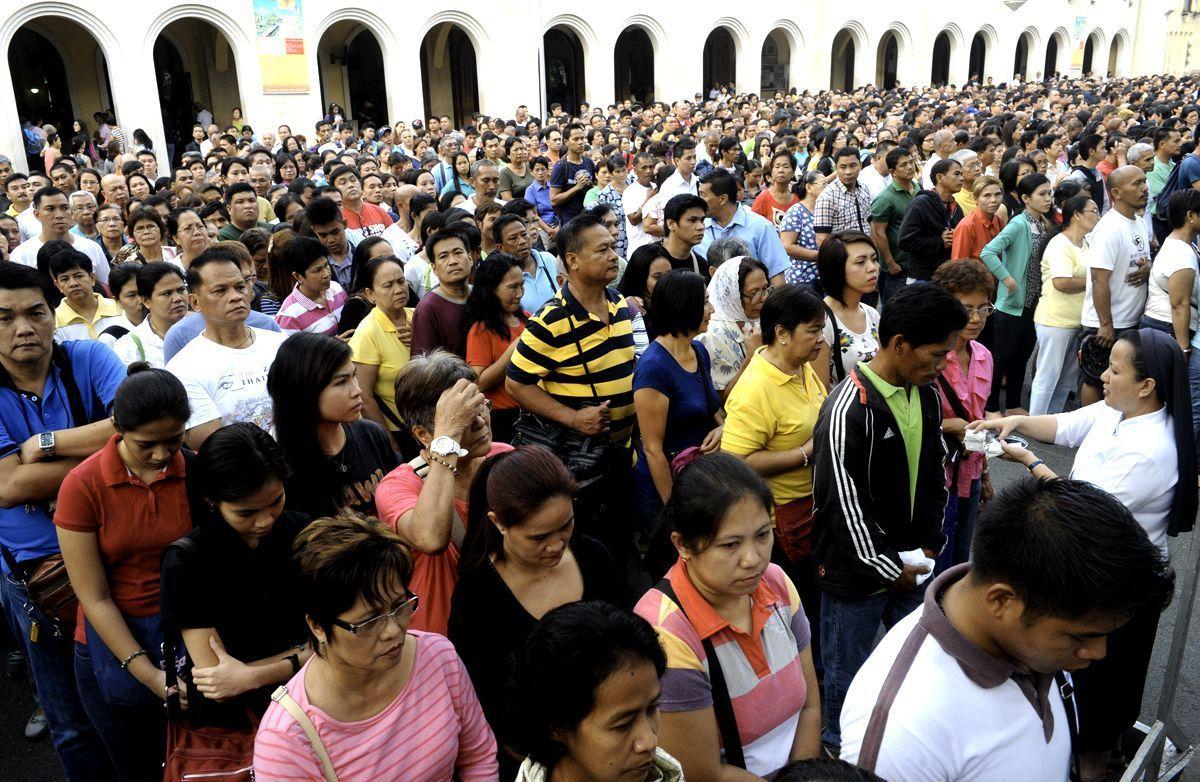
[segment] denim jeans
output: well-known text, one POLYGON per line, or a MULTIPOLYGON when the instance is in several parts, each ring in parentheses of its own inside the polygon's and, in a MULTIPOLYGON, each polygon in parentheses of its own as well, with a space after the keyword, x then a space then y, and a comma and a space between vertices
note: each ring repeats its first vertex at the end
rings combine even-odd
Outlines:
POLYGON ((1078 353, 1080 338, 1080 329, 1047 326, 1035 323, 1037 346, 1036 368, 1031 390, 1030 416, 1063 413, 1069 392, 1078 385, 1079 370, 1078 353))
POLYGON ((1200 464, 1200 351, 1193 350, 1189 357, 1188 364, 1188 371, 1193 421, 1198 462, 1200 464))
POLYGON ((76 643, 74 647, 74 666, 78 692, 83 705, 116 769, 118 782, 152 782, 161 778, 166 739, 166 712, 163 706, 116 706, 106 703, 97 685, 87 645, 76 643))
POLYGON ((1037 341, 1033 320, 1033 307, 1026 307, 1019 317, 997 310, 992 318, 995 328, 992 351, 994 363, 991 393, 987 402, 986 410, 992 412, 1021 407, 1022 396, 1027 364, 1037 341), (1005 391, 1005 403, 1002 407, 999 401, 1001 385, 1005 391))
POLYGON ((53 743, 70 782, 107 782, 116 778, 112 765, 97 732, 83 708, 76 685, 73 661, 73 638, 54 639, 49 632, 49 622, 29 598, 26 588, 7 575, 0 579, 0 589, 13 633, 25 652, 41 705, 45 711, 53 743), (42 629, 37 643, 30 642, 30 627, 35 619, 42 629))
POLYGON ((888 298, 901 290, 908 284, 907 279, 907 273, 903 270, 899 273, 894 275, 883 272, 880 277, 878 288, 880 295, 880 304, 885 304, 888 298))
POLYGON ((908 614, 920 607, 924 594, 923 586, 914 591, 902 592, 887 591, 857 600, 846 600, 823 593, 821 607, 821 654, 824 664, 824 726, 822 732, 822 742, 840 749, 840 713, 845 696, 852 680, 871 653, 880 623, 889 629, 908 614))
POLYGON ((957 493, 957 487, 951 487, 945 510, 942 531, 947 537, 947 543, 936 562, 935 574, 939 574, 950 567, 968 561, 970 557, 970 546, 974 527, 980 507, 982 480, 977 478, 971 482, 969 497, 960 497, 957 493))

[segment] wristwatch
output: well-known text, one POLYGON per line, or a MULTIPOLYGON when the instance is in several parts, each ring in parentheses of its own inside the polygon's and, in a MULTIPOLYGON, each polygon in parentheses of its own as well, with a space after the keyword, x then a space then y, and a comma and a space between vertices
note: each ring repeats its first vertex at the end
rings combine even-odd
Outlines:
POLYGON ((446 457, 451 456, 464 457, 468 455, 468 451, 462 448, 458 442, 447 436, 441 436, 434 439, 429 446, 430 453, 439 456, 446 457))
POLYGON ((39 434, 39 447, 45 457, 54 457, 56 444, 54 431, 48 431, 39 434))

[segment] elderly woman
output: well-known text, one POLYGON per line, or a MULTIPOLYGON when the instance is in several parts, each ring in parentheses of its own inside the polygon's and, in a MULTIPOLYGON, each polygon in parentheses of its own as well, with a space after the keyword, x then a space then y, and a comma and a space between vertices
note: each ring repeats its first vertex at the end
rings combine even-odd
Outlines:
POLYGON ((414 565, 402 540, 377 521, 354 516, 319 519, 298 535, 294 551, 300 575, 300 594, 311 639, 318 652, 275 694, 256 736, 254 758, 256 776, 267 779, 403 779, 407 782, 497 779, 496 744, 466 672, 451 643, 442 636, 410 629, 420 598, 408 588, 414 565))
POLYGON ((770 289, 769 276, 765 265, 756 259, 745 257, 734 257, 722 264, 713 275, 708 286, 709 301, 714 309, 707 330, 697 338, 707 350, 712 362, 711 372, 713 385, 723 398, 727 396, 757 347, 762 344, 762 335, 759 328, 759 315, 770 289))
POLYGON ((414 551, 412 584, 423 595, 421 608, 413 619, 415 628, 446 634, 451 598, 457 579, 459 552, 465 538, 470 486, 485 457, 511 450, 511 445, 492 442, 489 411, 485 396, 474 383, 475 374, 461 358, 439 349, 412 359, 400 370, 395 383, 395 405, 398 415, 420 446, 419 457, 394 469, 377 486, 375 497, 379 517, 414 551))
POLYGON ((167 229, 162 217, 157 210, 150 208, 139 208, 131 214, 128 221, 128 231, 133 241, 121 249, 112 260, 112 265, 128 262, 148 263, 155 261, 163 261, 174 262, 178 255, 178 250, 164 244, 167 236, 167 229))
MULTIPOLYGON (((1113 345, 1108 369, 1103 373, 1104 400, 1066 414, 1038 416, 1013 416, 971 424, 973 428, 996 430, 1003 439, 1013 432, 1078 449, 1070 477, 1092 483, 1121 501, 1167 558, 1167 537, 1192 529, 1197 508, 1195 453, 1188 383, 1183 353, 1173 337, 1149 327, 1125 332, 1113 345)), ((1084 779, 1102 779, 1119 738, 1138 716, 1145 677, 1156 634, 1159 610, 1136 613, 1109 636, 1107 656, 1073 673, 1080 715, 1079 739, 1084 779)), ((1032 475, 1043 480, 1057 477, 1048 466, 1028 449, 1005 443, 1006 457, 1025 465, 1032 475)))

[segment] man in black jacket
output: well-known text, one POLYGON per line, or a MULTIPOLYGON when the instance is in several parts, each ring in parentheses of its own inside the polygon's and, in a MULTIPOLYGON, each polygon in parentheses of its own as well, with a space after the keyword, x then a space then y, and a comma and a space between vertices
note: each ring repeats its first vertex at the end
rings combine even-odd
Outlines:
POLYGON ((935 188, 918 193, 908 205, 899 233, 899 247, 909 254, 908 269, 909 281, 929 280, 940 265, 950 259, 954 228, 962 219, 962 211, 953 197, 962 188, 962 165, 956 160, 946 158, 936 162, 930 169, 935 188))
POLYGON ((925 565, 904 563, 900 553, 918 552, 933 560, 946 542, 941 526, 947 497, 939 396, 933 384, 954 350, 957 336, 968 320, 964 309, 953 296, 929 284, 916 284, 898 291, 884 306, 878 328, 880 349, 870 362, 858 364, 822 405, 814 435, 814 557, 822 597, 820 625, 826 708, 822 741, 835 751, 840 745, 840 709, 850 682, 870 653, 881 621, 888 628, 920 605, 922 596, 917 577, 930 571, 925 565))

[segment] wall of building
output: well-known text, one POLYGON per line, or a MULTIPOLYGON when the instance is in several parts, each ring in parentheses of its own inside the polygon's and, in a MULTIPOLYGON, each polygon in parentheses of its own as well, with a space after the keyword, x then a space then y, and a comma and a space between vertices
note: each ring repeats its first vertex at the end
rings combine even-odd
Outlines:
MULTIPOLYGON (((319 68, 330 86, 338 83, 336 69, 316 55, 324 32, 356 22, 378 36, 383 55, 389 116, 409 120, 424 115, 420 60, 424 34, 445 21, 460 26, 476 50, 479 104, 482 113, 508 115, 521 102, 544 114, 539 59, 542 32, 556 25, 575 31, 582 43, 587 101, 604 105, 614 100, 613 46, 621 32, 632 25, 645 29, 655 49, 655 96, 668 101, 702 92, 703 44, 714 27, 725 26, 734 40, 737 90, 756 93, 762 84, 762 44, 769 34, 788 41, 788 83, 799 90, 829 87, 832 42, 840 30, 847 30, 855 45, 854 84, 875 82, 881 39, 890 32, 898 38, 897 79, 901 85, 928 83, 933 40, 944 30, 951 38, 949 82, 965 82, 972 37, 982 31, 988 49, 983 75, 997 82, 1009 80, 1018 37, 1029 34, 1029 78, 1041 72, 1050 36, 1060 34, 1059 70, 1069 72, 1079 16, 1081 37, 1098 36, 1096 72, 1107 73, 1110 42, 1120 40, 1115 74, 1125 75, 1183 68, 1165 27, 1172 0, 982 0, 974 3, 898 5, 887 0, 796 6, 794 11, 776 16, 769 12, 728 16, 728 3, 699 0, 681 14, 651 0, 626 0, 617 14, 602 6, 580 15, 576 1, 544 0, 535 6, 516 0, 469 4, 469 13, 448 0, 432 0, 423 7, 428 16, 401 24, 351 0, 303 0, 303 32, 309 87, 305 94, 264 94, 251 0, 207 0, 204 4, 161 0, 143 0, 134 14, 128 6, 100 0, 19 0, 0 9, 0 49, 5 51, 15 31, 32 20, 52 29, 54 19, 71 19, 90 32, 109 60, 114 107, 124 128, 144 127, 159 149, 165 146, 152 58, 153 43, 167 26, 204 31, 185 36, 191 66, 207 74, 207 83, 199 89, 220 119, 239 101, 246 120, 259 129, 283 122, 308 131, 328 100, 347 103, 340 86, 321 98, 319 68), (190 50, 206 41, 223 41, 199 56, 190 50)), ((0 151, 19 150, 20 133, 7 57, 0 57, 0 151)), ((430 82, 437 112, 447 114, 446 77, 435 69, 430 82)), ((81 82, 95 81, 94 67, 73 65, 81 82)))

